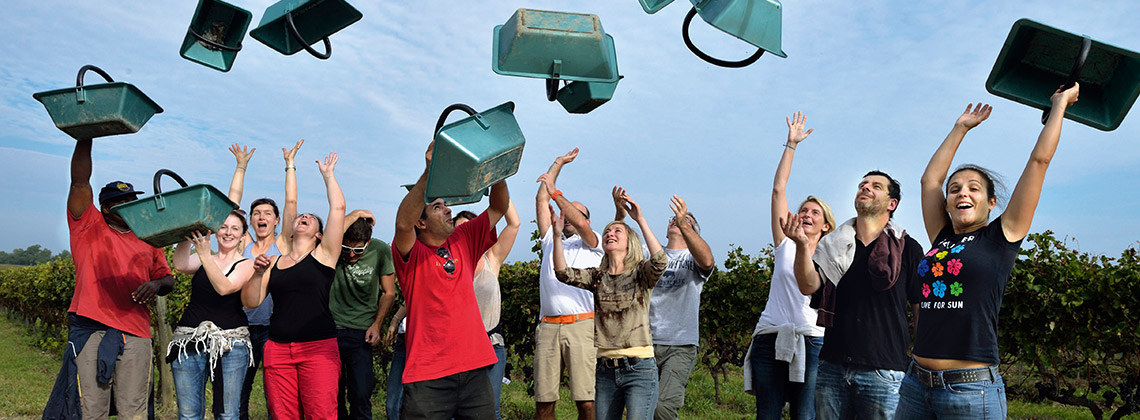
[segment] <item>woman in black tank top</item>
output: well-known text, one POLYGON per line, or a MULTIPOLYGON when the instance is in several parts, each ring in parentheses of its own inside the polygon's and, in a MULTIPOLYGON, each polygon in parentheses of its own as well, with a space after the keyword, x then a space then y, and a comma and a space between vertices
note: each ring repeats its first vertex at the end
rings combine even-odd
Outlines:
POLYGON ((172 366, 180 418, 204 418, 204 386, 207 378, 214 383, 215 407, 222 406, 218 419, 237 419, 240 403, 239 392, 224 392, 225 389, 240 390, 251 358, 247 321, 242 308, 239 292, 254 273, 253 262, 241 257, 240 241, 247 228, 243 215, 236 209, 228 217, 216 234, 218 242, 218 253, 211 256, 209 236, 194 232, 191 237, 177 245, 173 260, 175 270, 192 274, 190 301, 175 329, 173 338, 167 350, 167 360, 172 366), (191 243, 196 251, 195 255, 190 252, 191 243))
MULTIPOLYGON (((298 215, 292 226, 292 236, 280 250, 283 255, 276 257, 259 256, 255 264, 257 272, 242 292, 242 303, 250 308, 259 306, 268 292, 273 294, 274 310, 270 320, 270 336, 264 351, 264 376, 270 415, 279 418, 299 418, 301 413, 312 419, 335 419, 337 415, 337 388, 340 372, 340 364, 335 325, 328 307, 329 294, 342 242, 346 206, 343 195, 334 175, 334 168, 337 161, 337 153, 330 153, 323 161, 316 162, 326 184, 329 205, 328 224, 324 227, 318 217, 309 213, 298 215)), ((285 171, 296 169, 288 166, 285 171)))

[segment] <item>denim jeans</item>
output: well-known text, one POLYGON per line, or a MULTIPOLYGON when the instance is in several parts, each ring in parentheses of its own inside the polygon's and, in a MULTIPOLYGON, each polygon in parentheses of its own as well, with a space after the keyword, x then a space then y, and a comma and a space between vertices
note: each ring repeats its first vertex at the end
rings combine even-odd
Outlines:
POLYGON ((820 361, 815 394, 817 420, 833 420, 857 418, 867 420, 888 420, 893 418, 899 399, 899 390, 904 374, 900 371, 877 369, 862 366, 838 364, 826 361, 820 361))
MULTIPOLYGON (((242 387, 241 392, 241 403, 239 413, 240 420, 249 420, 249 401, 258 368, 262 365, 264 345, 268 339, 268 326, 262 325, 250 325, 249 327, 253 356, 253 365, 248 367, 242 387)), ((214 410, 216 416, 220 414, 220 410, 214 410)), ((271 420, 267 409, 266 418, 271 420)), ((263 388, 263 398, 266 395, 263 388)))
POLYGON ((493 347, 498 359, 496 363, 490 366, 487 372, 490 381, 494 396, 495 420, 501 419, 500 402, 501 404, 501 389, 503 384, 503 380, 505 372, 506 360, 506 351, 504 346, 500 345, 494 345, 493 347))
POLYGON ((652 419, 658 398, 658 374, 655 358, 629 358, 619 359, 619 366, 615 368, 606 366, 612 359, 599 358, 595 370, 596 385, 595 402, 596 420, 620 420, 625 410, 627 419, 646 420, 652 419))
MULTIPOLYGON (((900 400, 894 419, 898 420, 923 419, 1005 419, 1007 414, 1007 408, 1004 384, 995 367, 990 367, 992 380, 946 385, 935 388, 928 388, 910 375, 905 376, 900 391, 900 400)), ((944 372, 953 372, 953 370, 941 371, 944 372)))
POLYGON ((819 364, 818 356, 823 344, 823 337, 804 337, 805 345, 805 371, 803 384, 789 381, 789 363, 775 359, 775 346, 776 334, 764 334, 754 337, 751 346, 751 368, 752 382, 756 400, 756 419, 781 419, 785 401, 790 402, 790 418, 796 420, 815 420, 815 395, 819 364))
MULTIPOLYGON (((186 355, 178 357, 171 363, 171 367, 178 409, 179 420, 199 420, 205 418, 205 384, 210 375, 209 354, 194 352, 189 348, 186 355)), ((249 349, 244 343, 235 343, 232 349, 223 355, 218 362, 221 376, 214 379, 222 381, 224 393, 223 397, 224 407, 220 414, 215 415, 216 419, 237 420, 239 415, 241 388, 249 362, 249 349)))
POLYGON ((375 385, 375 377, 373 371, 372 346, 365 341, 366 330, 343 328, 337 328, 338 335, 337 339, 341 363, 341 371, 338 389, 338 419, 372 420, 372 412, 370 398, 375 385))
POLYGON ((404 334, 399 334, 393 345, 393 354, 391 363, 388 374, 386 401, 385 407, 388 420, 399 420, 402 406, 403 389, 402 376, 406 360, 406 351, 404 338, 404 334))

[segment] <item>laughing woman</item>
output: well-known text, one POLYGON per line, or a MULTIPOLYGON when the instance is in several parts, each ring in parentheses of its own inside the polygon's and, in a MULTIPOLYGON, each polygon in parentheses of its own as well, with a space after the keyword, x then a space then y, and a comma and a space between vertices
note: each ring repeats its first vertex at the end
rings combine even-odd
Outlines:
MULTIPOLYGON (((568 268, 562 248, 563 221, 559 220, 552 221, 554 232, 553 262, 557 279, 564 283, 593 292, 596 321, 595 342, 597 349, 595 413, 598 420, 620 420, 624 410, 627 419, 649 420, 653 417, 658 397, 658 374, 649 322, 650 294, 667 267, 668 258, 661 245, 652 232, 638 204, 627 194, 622 194, 619 203, 638 224, 644 235, 651 259, 644 259, 640 241, 636 233, 624 222, 614 221, 608 224, 602 234, 604 254, 599 267, 583 269, 568 268)), ((555 191, 551 180, 545 174, 541 179, 549 192, 555 191)), ((686 218, 686 214, 672 206, 677 218, 686 218)))
POLYGON ((171 364, 177 398, 178 414, 180 420, 204 419, 206 377, 215 385, 217 403, 220 397, 222 409, 215 409, 217 419, 238 420, 241 388, 247 368, 251 363, 249 332, 239 292, 254 273, 253 262, 242 257, 240 243, 247 227, 240 210, 234 210, 227 218, 217 233, 218 253, 211 256, 209 235, 204 236, 196 232, 177 246, 173 257, 174 269, 192 275, 190 300, 174 331, 173 338, 167 350, 167 359, 171 364), (193 255, 190 251, 191 243, 196 251, 193 255))
POLYGON ((250 308, 259 306, 269 292, 274 296, 275 308, 270 320, 269 340, 265 346, 264 374, 270 414, 275 418, 292 419, 304 416, 311 419, 335 419, 337 415, 337 391, 340 369, 340 362, 336 327, 329 308, 330 291, 342 243, 346 203, 334 175, 334 168, 337 161, 337 153, 330 153, 323 162, 317 161, 326 186, 329 206, 328 225, 322 229, 321 219, 312 214, 301 214, 294 220, 291 240, 282 242, 281 256, 271 258, 263 255, 258 257, 256 265, 259 270, 242 292, 242 303, 250 308))
POLYGON ((1003 419, 1006 415, 1005 388, 997 368, 999 361, 997 330, 1001 301, 1022 241, 1027 236, 1041 194, 1045 173, 1058 145, 1065 110, 1078 100, 1079 86, 1053 92, 1051 111, 1003 213, 991 221, 989 217, 998 202, 996 181, 989 171, 973 165, 962 166, 951 174, 944 190, 942 185, 955 154, 966 133, 990 116, 990 105, 968 106, 931 159, 921 180, 923 216, 932 247, 918 267, 922 287, 913 292, 912 300, 920 305, 912 362, 901 388, 895 419, 1003 419))

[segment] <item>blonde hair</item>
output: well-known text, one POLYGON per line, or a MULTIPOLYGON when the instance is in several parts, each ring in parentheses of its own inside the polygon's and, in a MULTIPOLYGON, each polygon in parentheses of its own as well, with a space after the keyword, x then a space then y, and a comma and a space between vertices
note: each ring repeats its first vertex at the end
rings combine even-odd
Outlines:
POLYGON ((809 202, 815 203, 821 207, 825 223, 826 223, 831 227, 826 231, 822 231, 821 237, 833 231, 838 227, 836 221, 836 220, 830 207, 826 202, 819 198, 811 195, 809 195, 800 205, 798 209, 802 209, 805 204, 809 202))
MULTIPOLYGON (((623 262, 626 271, 632 269, 644 259, 642 248, 641 240, 637 233, 633 231, 629 225, 621 221, 611 221, 603 230, 603 237, 612 225, 620 225, 624 227, 627 233, 627 242, 626 255, 623 262)), ((598 269, 607 273, 611 263, 609 254, 605 254, 602 259, 598 269)))

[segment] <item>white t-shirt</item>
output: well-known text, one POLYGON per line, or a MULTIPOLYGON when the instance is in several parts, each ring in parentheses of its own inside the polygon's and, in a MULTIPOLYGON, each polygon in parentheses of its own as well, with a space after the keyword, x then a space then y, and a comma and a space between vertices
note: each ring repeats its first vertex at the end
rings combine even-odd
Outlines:
POLYGON ((754 331, 767 327, 773 327, 791 323, 798 327, 811 326, 812 333, 808 336, 819 337, 824 336, 824 328, 816 325, 817 314, 815 309, 809 307, 810 297, 802 294, 799 289, 794 273, 794 264, 796 249, 796 244, 786 237, 774 250, 774 266, 768 299, 767 303, 754 331))
MULTIPOLYGON (((586 290, 564 284, 557 280, 553 264, 553 228, 548 228, 541 240, 541 247, 543 255, 540 268, 540 316, 557 316, 579 314, 594 311, 593 294, 586 290)), ((563 249, 567 266, 573 268, 593 268, 599 266, 604 254, 600 237, 596 232, 590 231, 598 239, 596 248, 589 248, 578 234, 563 240, 563 249)))
POLYGON ((699 345, 699 316, 700 296, 705 283, 711 275, 712 270, 705 272, 699 268, 688 249, 673 250, 666 248, 664 250, 668 258, 668 264, 666 270, 652 291, 649 317, 653 343, 663 345, 699 345))

